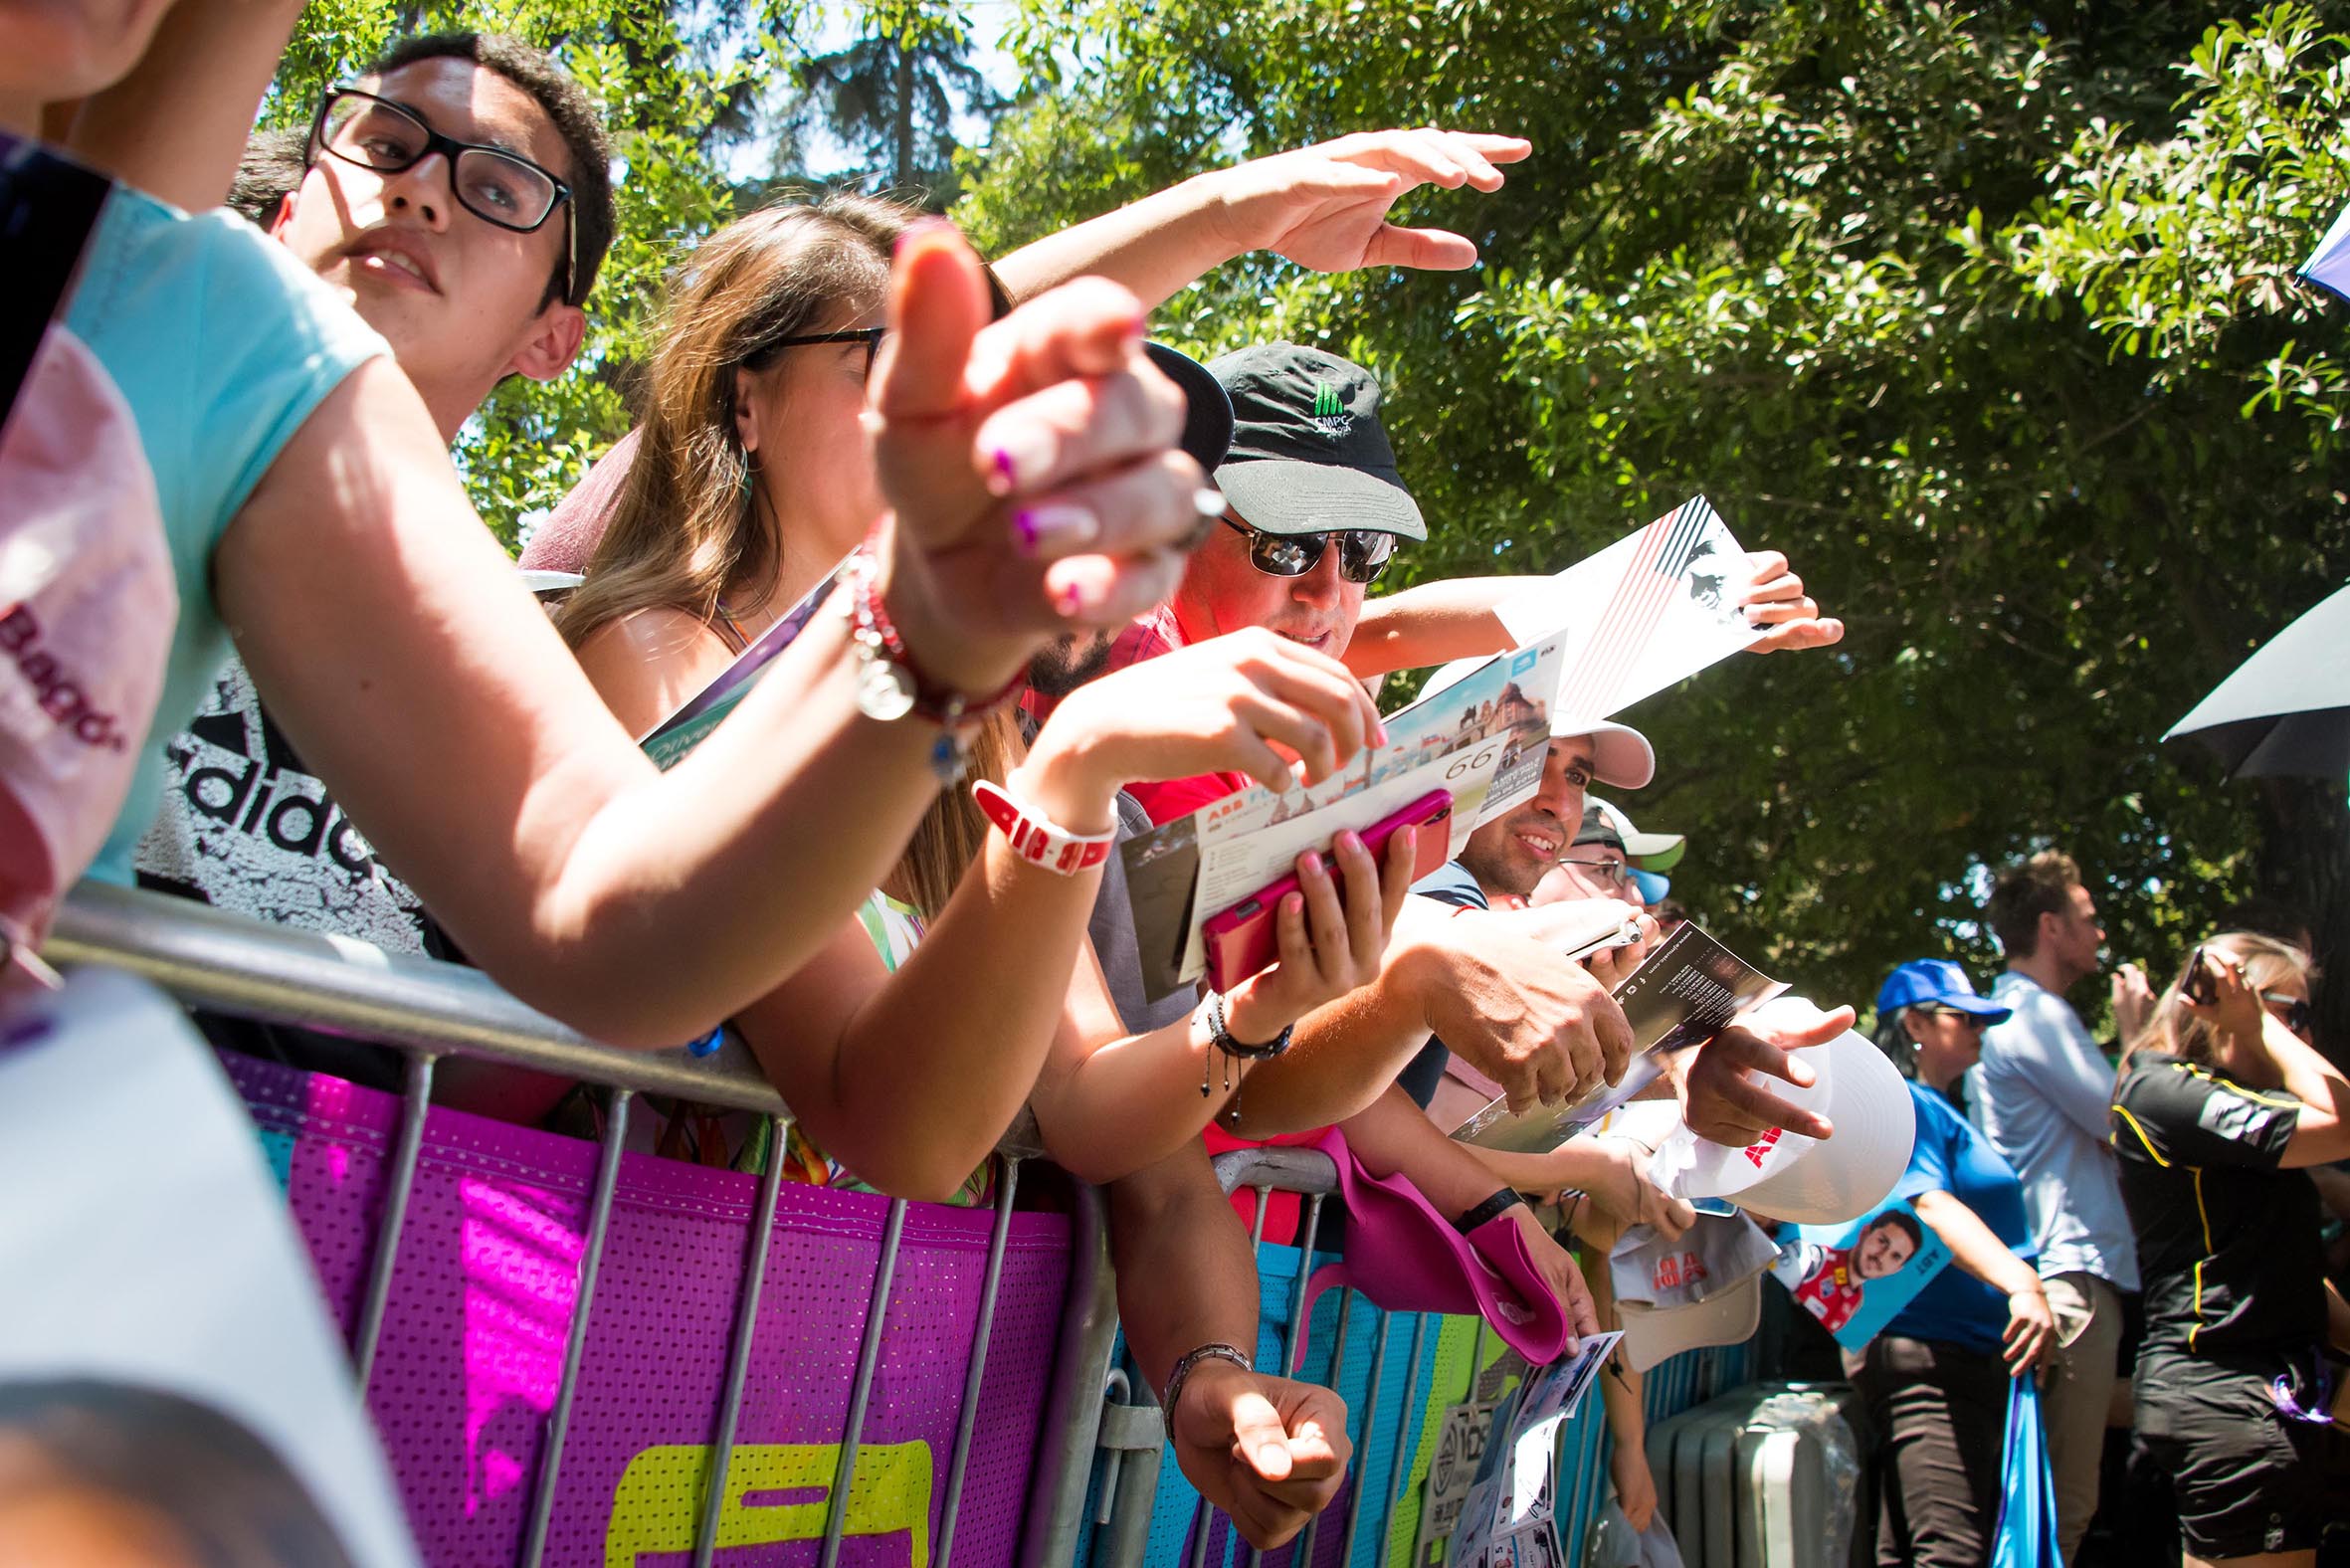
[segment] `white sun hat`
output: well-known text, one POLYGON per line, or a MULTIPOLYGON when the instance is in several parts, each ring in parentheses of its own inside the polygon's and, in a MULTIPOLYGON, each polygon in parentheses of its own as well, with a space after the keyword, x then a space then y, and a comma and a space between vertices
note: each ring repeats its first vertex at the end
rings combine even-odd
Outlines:
MULTIPOLYGON (((1652 1178, 1668 1194, 1687 1200, 1723 1198, 1752 1213, 1802 1224, 1847 1224, 1882 1202, 1907 1168, 1915 1137, 1914 1110, 1906 1084, 1881 1051, 1856 1032, 1847 1031, 1825 1045, 1801 1053, 1817 1077, 1808 1088, 1772 1079, 1770 1089, 1800 1107, 1827 1115, 1835 1130, 1828 1140, 1777 1129, 1747 1147, 1730 1147, 1698 1138, 1682 1126, 1661 1146, 1651 1165, 1652 1178)), ((1799 998, 1783 997, 1756 1011, 1758 1015, 1794 1009, 1815 1018, 1819 1011, 1799 998)))

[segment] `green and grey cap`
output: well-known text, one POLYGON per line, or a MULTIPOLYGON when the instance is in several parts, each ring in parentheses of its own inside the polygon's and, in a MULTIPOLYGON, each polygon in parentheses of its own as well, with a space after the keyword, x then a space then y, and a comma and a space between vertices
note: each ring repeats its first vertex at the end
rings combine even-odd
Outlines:
POLYGON ((1249 525, 1271 534, 1303 534, 1368 529, 1424 541, 1428 534, 1421 512, 1403 486, 1378 414, 1382 388, 1368 370, 1319 349, 1283 342, 1253 346, 1216 359, 1207 366, 1232 400, 1235 427, 1228 455, 1213 480, 1249 525))

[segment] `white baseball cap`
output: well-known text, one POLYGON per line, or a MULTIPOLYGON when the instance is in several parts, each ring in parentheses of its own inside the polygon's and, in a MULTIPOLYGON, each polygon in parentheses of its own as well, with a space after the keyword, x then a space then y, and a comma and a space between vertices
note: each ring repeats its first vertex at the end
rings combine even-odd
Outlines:
MULTIPOLYGON (((1551 738, 1591 735, 1594 743, 1593 774, 1599 782, 1620 789, 1640 789, 1652 781, 1655 773, 1655 754, 1649 739, 1638 730, 1603 719, 1585 719, 1567 715, 1553 715, 1550 727, 1551 738)), ((1443 667, 1424 689, 1432 692, 1455 683, 1488 662, 1491 656, 1457 660, 1443 667)))
POLYGON ((1686 847, 1685 835, 1639 832, 1628 816, 1613 803, 1594 796, 1587 796, 1587 809, 1596 809, 1616 830, 1622 841, 1628 863, 1638 870, 1661 874, 1670 871, 1683 857, 1686 847))
MULTIPOLYGON (((1825 1045, 1803 1052, 1817 1078, 1809 1087, 1773 1082, 1772 1090, 1798 1106, 1828 1115, 1835 1130, 1828 1140, 1777 1130, 1747 1148, 1731 1147, 1698 1139, 1683 1126, 1660 1147, 1651 1165, 1652 1178, 1667 1193, 1685 1200, 1722 1197, 1751 1212, 1803 1224, 1844 1224, 1881 1204, 1906 1169, 1914 1146, 1915 1112, 1906 1084, 1884 1054, 1858 1033, 1847 1031, 1825 1045)), ((1799 998, 1780 998, 1765 1009, 1798 1007, 1818 1013, 1799 998)))

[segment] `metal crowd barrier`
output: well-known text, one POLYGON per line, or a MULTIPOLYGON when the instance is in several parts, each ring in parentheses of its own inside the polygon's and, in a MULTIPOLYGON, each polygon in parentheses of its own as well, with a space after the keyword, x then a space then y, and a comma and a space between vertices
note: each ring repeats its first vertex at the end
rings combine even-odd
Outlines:
MULTIPOLYGON (((453 1053, 603 1084, 609 1091, 573 1312, 518 1564, 537 1568, 543 1558, 633 1100, 642 1093, 668 1094, 769 1118, 768 1157, 757 1188, 749 1245, 760 1266, 745 1271, 736 1295, 708 1483, 702 1494, 691 1563, 711 1564, 778 1205, 787 1106, 731 1034, 712 1056, 616 1051, 529 1009, 476 971, 351 940, 251 921, 184 900, 86 882, 65 901, 44 953, 53 964, 105 964, 140 975, 193 1007, 382 1042, 409 1060, 387 1190, 350 1349, 361 1390, 368 1388, 425 1132, 436 1062, 453 1053)), ((1157 1407, 1137 1377, 1112 1365, 1118 1327, 1101 1195, 1075 1180, 1070 1273, 1018 1557, 1021 1568, 1063 1568, 1085 1550, 1093 1568, 1141 1565, 1159 1487, 1171 1483, 1157 1407)), ((1279 1371, 1296 1374, 1312 1331, 1302 1306, 1325 1198, 1336 1189, 1333 1164, 1317 1151, 1279 1147, 1237 1151, 1215 1161, 1224 1190, 1256 1192, 1252 1245, 1263 1263, 1265 1216, 1273 1191, 1303 1199, 1279 1371)), ((1041 1150, 1004 1146, 981 1290, 980 1315, 944 1484, 942 1521, 931 1562, 949 1568, 1021 1167, 1041 1150)), ((833 1482, 827 1494, 819 1568, 836 1568, 908 1205, 889 1203, 833 1482)), ((1597 1398, 1589 1399, 1563 1440, 1559 1523, 1571 1562, 1605 1492, 1605 1437, 1597 1398)), ((1387 1542, 1412 1472, 1402 1448, 1376 1505, 1363 1487, 1309 1525, 1287 1560, 1310 1564, 1327 1531, 1343 1531, 1340 1563, 1352 1563, 1366 1525, 1387 1542)), ((1655 1420, 1743 1381, 1744 1347, 1682 1357, 1651 1373, 1648 1403, 1655 1420)), ((1431 1391, 1419 1387, 1431 1318, 1413 1313, 1402 1410, 1412 1420, 1431 1391)), ((1363 1410, 1378 1410, 1397 1333, 1381 1313, 1363 1410)), ((1341 1288, 1330 1382, 1339 1385, 1357 1291, 1341 1288)), ((1211 1519, 1204 1499, 1194 1508, 1186 1568, 1207 1568, 1211 1519)), ((1482 1324, 1469 1366, 1472 1387, 1484 1359, 1482 1324)))
MULTIPOLYGON (((260 923, 163 895, 85 882, 66 899, 43 954, 54 965, 104 964, 139 975, 193 1007, 377 1041, 404 1051, 409 1061, 388 1191, 375 1239, 351 1353, 360 1389, 368 1387, 422 1147, 435 1063, 450 1052, 606 1084, 610 1090, 572 1318, 518 1563, 537 1568, 543 1558, 633 1098, 662 1092, 770 1117, 767 1159, 755 1205, 750 1247, 760 1266, 746 1270, 737 1296, 713 1455, 692 1552, 694 1568, 711 1563, 778 1201, 787 1107, 737 1039, 699 1060, 685 1052, 631 1053, 601 1045, 521 1004, 477 971, 344 938, 260 923)), ((1099 1192, 1074 1182, 1073 1248, 1058 1363, 1048 1401, 1020 1561, 1025 1568, 1068 1563, 1076 1539, 1116 1316, 1099 1192)), ((945 1479, 945 1507, 933 1561, 947 1566, 970 1453, 1020 1168, 1037 1149, 1005 1146, 981 1292, 980 1318, 945 1479)), ((834 1568, 840 1558, 848 1498, 869 1404, 907 1204, 889 1203, 834 1481, 828 1491, 820 1566, 834 1568)))
MULTIPOLYGON (((1346 1381, 1349 1320, 1358 1308, 1374 1314, 1371 1361, 1359 1405, 1349 1401, 1349 1425, 1356 1438, 1356 1481, 1343 1503, 1311 1521, 1294 1544, 1280 1549, 1290 1564, 1313 1564, 1327 1531, 1342 1531, 1337 1564, 1354 1565, 1367 1523, 1377 1545, 1369 1561, 1385 1564, 1399 1508, 1415 1483, 1413 1457, 1399 1442, 1376 1500, 1365 1484, 1370 1445, 1364 1424, 1381 1406, 1402 1317, 1411 1319, 1401 1412, 1406 1423, 1420 1418, 1433 1391, 1420 1386, 1432 1320, 1426 1313, 1388 1313, 1341 1285, 1327 1385, 1341 1389, 1346 1381)), ((1111 1373, 1099 1443, 1102 1449, 1090 1568, 1142 1568, 1156 1497, 1163 1438, 1159 1415, 1128 1369, 1111 1373)), ((1291 1194, 1301 1199, 1286 1320, 1278 1335, 1281 1374, 1297 1376, 1313 1326, 1302 1307, 1310 1274, 1329 1255, 1316 1256, 1323 1201, 1337 1190, 1335 1164, 1316 1149, 1263 1147, 1228 1152, 1213 1161, 1227 1195, 1246 1189, 1255 1194, 1252 1242, 1262 1274, 1268 1274, 1264 1234, 1271 1194, 1291 1194)), ((1584 1537, 1610 1497, 1608 1467, 1613 1441, 1595 1388, 1562 1430, 1559 1442, 1556 1517, 1568 1564, 1582 1561, 1584 1537)), ((1748 1380, 1748 1344, 1683 1353, 1650 1371, 1643 1402, 1651 1425, 1748 1380)), ((1188 1554, 1180 1568, 1208 1568, 1211 1553, 1210 1506, 1201 1498, 1192 1504, 1188 1554)), ((1469 1362, 1469 1392, 1484 1374, 1489 1331, 1480 1321, 1469 1362)), ((1249 1568, 1260 1568, 1267 1554, 1250 1549, 1236 1555, 1249 1568)))

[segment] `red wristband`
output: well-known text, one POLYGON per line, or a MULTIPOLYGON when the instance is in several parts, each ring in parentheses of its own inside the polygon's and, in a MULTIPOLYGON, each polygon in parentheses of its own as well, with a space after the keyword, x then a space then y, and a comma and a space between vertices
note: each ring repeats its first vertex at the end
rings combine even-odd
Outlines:
POLYGON ((985 818, 1005 835, 1014 854, 1026 862, 1062 876, 1077 876, 1103 863, 1116 837, 1114 830, 1095 835, 1078 834, 1066 830, 992 781, 981 779, 972 783, 973 796, 985 818))

